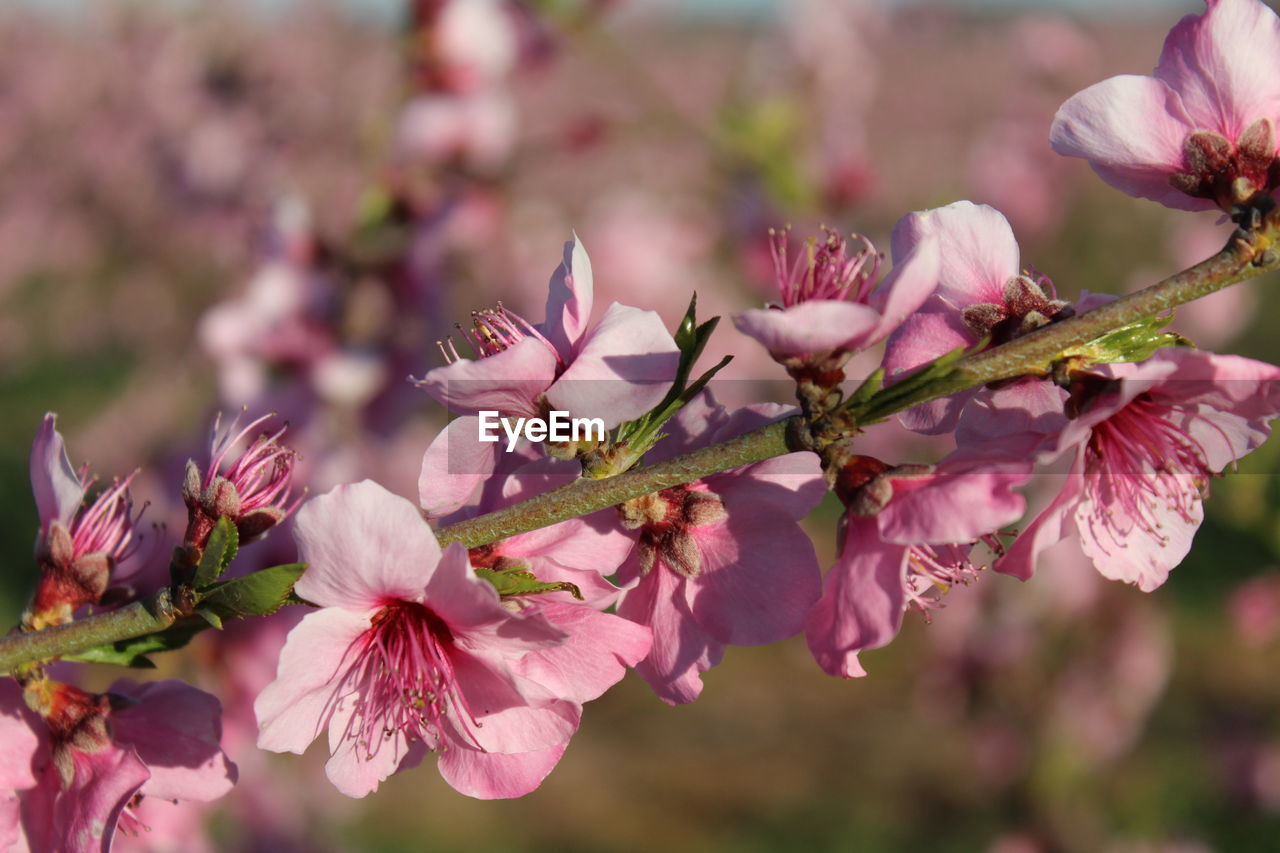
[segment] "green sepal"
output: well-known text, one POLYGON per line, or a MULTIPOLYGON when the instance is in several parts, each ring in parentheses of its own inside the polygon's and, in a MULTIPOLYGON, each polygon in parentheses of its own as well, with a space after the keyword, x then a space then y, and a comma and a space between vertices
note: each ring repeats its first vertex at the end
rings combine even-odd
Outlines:
POLYGON ((1149 358, 1160 349, 1168 347, 1193 347, 1191 342, 1177 333, 1160 331, 1173 320, 1172 312, 1168 316, 1157 316, 1143 319, 1111 331, 1093 341, 1063 353, 1062 358, 1079 358, 1090 364, 1134 362, 1140 362, 1149 358))
POLYGON ((858 389, 843 406, 844 410, 851 412, 859 425, 868 425, 895 411, 901 402, 914 396, 924 387, 945 381, 954 374, 956 363, 969 354, 982 350, 990 340, 985 338, 974 347, 954 349, 887 387, 883 386, 884 370, 879 370, 858 389))
POLYGON ((238 532, 233 522, 228 517, 222 516, 215 524, 196 569, 192 584, 198 590, 205 588, 219 579, 236 555, 238 548, 238 532))
POLYGON ((515 567, 505 569, 475 568, 476 575, 493 585, 500 596, 504 597, 537 594, 561 591, 568 592, 576 599, 582 601, 583 597, 578 587, 570 582, 539 582, 533 573, 522 567, 515 567))
POLYGON ((186 646, 194 636, 210 626, 204 621, 194 619, 177 623, 164 631, 97 647, 74 654, 63 656, 64 660, 81 662, 100 663, 137 668, 155 668, 155 664, 145 655, 176 650, 186 646))
POLYGON ((307 565, 302 562, 275 566, 219 584, 204 592, 200 600, 200 609, 211 609, 218 617, 229 618, 272 615, 290 601, 294 584, 306 570, 307 565))
POLYGON ((200 607, 195 610, 197 615, 204 619, 210 626, 218 630, 223 630, 223 623, 221 617, 213 610, 207 607, 200 607))

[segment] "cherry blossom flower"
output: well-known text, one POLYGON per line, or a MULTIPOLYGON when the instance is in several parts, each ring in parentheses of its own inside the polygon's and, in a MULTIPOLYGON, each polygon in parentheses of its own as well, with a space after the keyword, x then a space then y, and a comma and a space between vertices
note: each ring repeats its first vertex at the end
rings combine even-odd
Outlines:
POLYGON ((1021 517, 1026 502, 1011 490, 1030 479, 1031 461, 1009 462, 971 449, 957 452, 935 466, 917 465, 890 466, 872 457, 855 456, 842 466, 836 489, 848 507, 839 527, 839 556, 825 578, 822 598, 809 614, 804 628, 810 649, 820 666, 830 674, 848 678, 866 675, 857 657, 860 651, 887 645, 899 632, 905 611, 913 606, 925 611, 937 606, 937 597, 956 583, 967 583, 978 573, 969 558, 970 546, 981 540, 998 547, 991 533, 1021 517))
MULTIPOLYGON (((620 510, 624 525, 639 532, 637 547, 619 571, 618 579, 627 590, 616 612, 653 629, 653 650, 636 670, 665 702, 676 704, 694 701, 703 689, 700 674, 720 662, 727 645, 757 645, 778 641, 798 633, 820 590, 820 569, 811 541, 797 523, 820 501, 825 491, 817 455, 801 451, 717 474, 628 502, 620 510)), ((729 414, 706 393, 684 407, 667 425, 668 436, 645 458, 650 463, 757 428, 790 412, 781 406, 761 405, 729 414)))
POLYGON ((678 359, 678 349, 656 313, 613 303, 599 320, 591 324, 593 281, 589 258, 578 240, 565 243, 564 260, 551 279, 544 323, 535 325, 503 307, 473 313, 473 329, 463 332, 478 358, 461 358, 452 339, 444 349, 451 364, 431 370, 417 383, 441 402, 463 415, 489 408, 511 416, 542 417, 549 408, 581 416, 602 417, 607 429, 645 413, 661 400, 673 379, 678 359))
POLYGON ((541 609, 526 609, 518 602, 503 603, 492 585, 476 576, 460 543, 442 550, 414 506, 370 481, 339 487, 302 507, 294 523, 301 556, 311 567, 295 587, 299 595, 320 606, 291 631, 281 655, 277 677, 256 699, 260 748, 301 753, 326 728, 331 756, 325 772, 341 793, 360 798, 397 770, 418 763, 427 751, 438 751, 440 773, 459 792, 485 799, 520 796, 536 788, 559 760, 579 721, 582 701, 595 697, 623 674, 620 662, 642 655, 648 644, 633 634, 607 636, 598 624, 573 624, 574 631, 561 630, 541 609))
POLYGON ((859 351, 884 338, 927 299, 937 285, 939 259, 933 239, 918 240, 899 258, 892 272, 876 287, 881 257, 864 237, 861 248, 850 255, 848 241, 829 229, 824 239, 810 238, 794 261, 788 258, 789 229, 770 232, 771 248, 780 301, 764 309, 752 309, 733 318, 736 327, 765 346, 776 360, 787 364, 789 359, 813 364, 859 351))
POLYGON ((46 413, 33 445, 30 461, 30 476, 41 525, 35 553, 42 573, 32 601, 27 624, 36 628, 66 622, 78 606, 98 602, 123 562, 136 551, 138 540, 135 531, 140 513, 135 514, 129 490, 134 474, 111 484, 86 508, 82 503, 90 481, 87 466, 76 472, 68 459, 63 438, 56 430, 56 416, 46 413))
MULTIPOLYGON (((1049 279, 1022 270, 1018 245, 1006 218, 996 209, 962 200, 945 207, 908 214, 896 225, 891 240, 895 260, 915 252, 921 241, 936 240, 940 262, 937 291, 895 330, 887 342, 884 365, 890 377, 933 360, 957 348, 973 348, 985 339, 992 345, 1004 343, 1051 322, 1071 315, 1075 310, 1057 297, 1049 279)), ((913 430, 933 434, 954 430, 958 414, 976 392, 967 391, 924 404, 904 412, 902 422, 913 430)))
MULTIPOLYGON (((1029 524, 994 568, 1022 578, 1031 577, 1040 553, 1065 537, 1073 523, 1084 551, 1104 577, 1134 583, 1147 592, 1159 587, 1186 555, 1201 520, 1210 478, 1260 445, 1269 434, 1268 421, 1280 413, 1280 368, 1245 358, 1184 349, 1164 349, 1142 364, 1115 364, 1096 368, 1101 383, 1090 387, 1085 398, 1068 401, 1079 415, 1048 432, 1029 431, 1040 438, 1040 462, 1071 454, 1073 463, 1062 489, 1050 505, 1029 524)), ((995 421, 1001 416, 998 397, 985 413, 975 410, 972 417, 995 421)), ((1012 433, 1004 441, 1019 442, 1012 433)))
MULTIPOLYGON (((146 831, 133 810, 146 799, 209 801, 227 794, 237 778, 236 768, 220 749, 220 708, 217 699, 175 679, 139 685, 117 680, 105 694, 94 695, 68 684, 40 682, 28 688, 26 700, 15 680, 0 681, 0 734, 6 771, 0 785, 16 792, 17 822, 8 827, 9 836, 20 835, 30 850, 107 851, 117 829, 131 834, 146 831)), ((0 823, 0 838, 7 829, 0 823)))
POLYGON ((1275 124, 1280 118, 1280 18, 1260 0, 1206 0, 1205 14, 1185 16, 1169 33, 1153 76, 1121 75, 1098 83, 1072 96, 1057 112, 1050 133, 1052 147, 1062 155, 1085 158, 1107 183, 1129 194, 1182 210, 1203 210, 1251 203, 1280 185, 1275 124))

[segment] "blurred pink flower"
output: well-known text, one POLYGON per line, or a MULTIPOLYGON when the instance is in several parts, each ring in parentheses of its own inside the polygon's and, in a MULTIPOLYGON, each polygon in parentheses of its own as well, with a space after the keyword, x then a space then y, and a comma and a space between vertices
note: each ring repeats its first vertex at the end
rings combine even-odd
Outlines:
MULTIPOLYGON (((653 651, 635 668, 663 701, 673 704, 692 702, 702 691, 700 674, 721 661, 726 645, 757 645, 779 641, 801 631, 806 613, 820 593, 820 570, 812 544, 798 523, 821 499, 825 491, 817 455, 801 451, 731 470, 627 502, 620 510, 624 526, 639 532, 638 544, 619 571, 619 580, 627 590, 616 612, 653 630, 653 651)), ((684 407, 664 428, 669 434, 645 460, 657 461, 757 428, 789 412, 780 406, 759 405, 729 414, 706 393, 684 407)))
POLYGON ((1108 184, 1130 194, 1183 210, 1225 209, 1272 192, 1280 181, 1274 123, 1280 119, 1280 64, 1280 18, 1260 0, 1206 0, 1206 13, 1184 17, 1169 33, 1153 76, 1119 75, 1074 94, 1059 110, 1050 131, 1052 147, 1061 154, 1085 158, 1108 184))
MULTIPOLYGON (((1145 591, 1155 590, 1186 555, 1203 516, 1202 503, 1210 478, 1260 445, 1270 433, 1268 422, 1280 412, 1280 368, 1258 361, 1185 349, 1164 349, 1142 364, 1103 365, 1096 370, 1107 384, 1084 400, 1071 401, 1079 414, 1062 425, 1060 432, 1041 433, 1041 462, 1074 452, 1073 466, 1058 496, 1021 534, 994 568, 1024 578, 1032 576, 1039 553, 1063 538, 1073 520, 1085 552, 1103 576, 1136 584, 1145 591)), ((998 394, 980 417, 997 421, 1001 416, 998 394)), ((1018 443, 1015 436, 1007 436, 1004 441, 1018 443)))
POLYGON ((1228 611, 1236 634, 1244 644, 1254 648, 1260 648, 1280 638, 1280 572, 1273 570, 1235 586, 1228 601, 1228 611))

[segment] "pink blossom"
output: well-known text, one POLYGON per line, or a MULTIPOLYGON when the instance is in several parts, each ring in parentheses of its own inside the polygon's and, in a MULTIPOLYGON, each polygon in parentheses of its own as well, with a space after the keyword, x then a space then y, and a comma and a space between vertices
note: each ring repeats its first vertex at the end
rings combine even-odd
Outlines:
POLYGON ((395 771, 416 764, 428 750, 438 751, 440 773, 458 791, 483 799, 520 796, 536 788, 559 760, 579 721, 582 701, 596 696, 621 676, 623 663, 643 653, 644 641, 633 634, 612 637, 598 623, 580 624, 550 606, 527 608, 518 601, 505 606, 493 586, 476 576, 460 543, 442 550, 413 505, 368 481, 339 488, 304 505, 294 524, 301 557, 312 566, 295 587, 299 595, 320 606, 291 631, 281 655, 276 679, 255 701, 262 749, 301 753, 327 727, 331 756, 325 768, 329 778, 344 795, 363 797, 395 771))
MULTIPOLYGON (((1057 297, 1049 279, 1022 270, 1017 242, 1005 217, 992 207, 961 201, 947 206, 908 214, 894 228, 892 244, 894 259, 912 254, 923 240, 936 240, 940 263, 937 289, 918 311, 906 319, 889 338, 883 363, 890 377, 933 360, 957 348, 972 348, 986 338, 992 346, 1004 343, 1055 320, 1071 315, 1073 309, 1057 297)), ((964 392, 916 407, 904 413, 901 421, 911 429, 932 434, 953 430, 960 411, 975 392, 964 392)))
POLYGON ((1206 0, 1206 13, 1184 17, 1168 34, 1154 76, 1122 75, 1100 82, 1072 96, 1058 111, 1051 129, 1051 144, 1060 154, 1085 158, 1106 182, 1129 194, 1182 210, 1224 209, 1250 202, 1276 188, 1280 173, 1276 166, 1275 122, 1280 119, 1280 18, 1259 0, 1206 0))
POLYGON ((839 557, 825 578, 822 598, 809 614, 804 628, 811 652, 824 671, 847 678, 866 675, 857 653, 889 644, 901 628, 904 612, 912 605, 927 612, 951 585, 969 582, 978 572, 969 559, 970 546, 979 539, 998 546, 990 534, 1020 517, 1026 507, 1023 498, 1011 490, 1030 478, 1031 462, 990 461, 983 454, 968 450, 955 453, 936 466, 908 465, 893 467, 869 457, 854 457, 844 467, 836 487, 847 507, 839 532, 839 557))
MULTIPOLYGON (((702 690, 700 674, 720 662, 727 645, 758 645, 777 641, 800 632, 806 612, 819 596, 820 570, 811 541, 797 523, 820 501, 825 491, 817 455, 802 451, 713 475, 628 502, 620 509, 624 525, 639 532, 637 547, 618 572, 626 591, 617 613, 653 629, 653 651, 636 669, 663 700, 675 705, 695 700, 702 690)), ((646 459, 655 461, 748 431, 786 414, 781 406, 755 406, 729 414, 706 393, 682 409, 665 429, 669 434, 646 459)))
POLYGON ((42 526, 35 551, 42 570, 28 618, 29 626, 38 628, 67 621, 76 608, 99 600, 123 561, 136 551, 138 539, 134 533, 140 513, 135 514, 129 490, 134 474, 111 484, 87 508, 81 504, 90 482, 87 466, 77 472, 71 467, 62 436, 56 431, 56 416, 51 413, 45 415, 33 445, 30 461, 30 478, 42 526))
MULTIPOLYGON (((1039 433, 1042 462, 1072 453, 1072 468, 1058 496, 1025 529, 994 568, 1024 578, 1031 577, 1039 554, 1066 536, 1073 522, 1087 556, 1105 577, 1136 584, 1146 592, 1159 587, 1187 553, 1203 515, 1202 503, 1210 478, 1260 445, 1269 433, 1268 421, 1280 412, 1280 368, 1244 358, 1183 349, 1166 349, 1142 364, 1117 364, 1096 368, 1103 385, 1070 402, 1080 415, 1047 434, 1039 433)), ((1000 418, 998 401, 983 417, 1000 418)), ((1019 442, 1013 434, 1006 441, 1019 442)))
POLYGON ((115 682, 104 695, 95 695, 65 684, 38 682, 29 688, 26 702, 16 682, 6 678, 0 685, 0 738, 8 771, 0 784, 17 792, 19 829, 30 850, 109 851, 116 829, 131 833, 145 830, 133 810, 144 798, 207 801, 223 796, 236 781, 236 769, 220 748, 219 704, 215 698, 174 679, 139 685, 126 681, 115 682))
POLYGON ((546 304, 546 321, 536 326, 503 306, 473 313, 473 329, 463 331, 463 343, 472 347, 476 359, 461 357, 452 338, 443 350, 450 364, 429 371, 417 384, 441 402, 461 414, 473 414, 481 410, 496 410, 507 416, 542 417, 549 408, 604 420, 607 430, 647 412, 665 396, 678 364, 678 349, 656 313, 613 303, 599 320, 591 324, 593 281, 590 259, 577 239, 565 244, 563 262, 552 277, 546 304))
POLYGON ((824 239, 810 238, 794 261, 788 257, 789 229, 770 232, 772 255, 780 300, 763 309, 752 309, 733 318, 738 330, 762 343, 777 360, 798 359, 809 363, 862 350, 884 338, 929 297, 938 282, 939 258, 934 240, 928 237, 916 241, 896 259, 893 271, 876 287, 881 257, 864 237, 862 247, 850 255, 847 241, 829 229, 824 239))

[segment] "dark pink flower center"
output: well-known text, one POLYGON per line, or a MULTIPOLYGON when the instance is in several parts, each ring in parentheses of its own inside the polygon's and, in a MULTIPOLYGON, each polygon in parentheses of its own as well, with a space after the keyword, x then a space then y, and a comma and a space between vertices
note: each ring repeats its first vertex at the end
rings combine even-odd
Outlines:
POLYGON ((728 517, 722 499, 699 483, 665 489, 625 503, 619 509, 624 527, 641 530, 636 550, 642 575, 647 575, 659 559, 672 570, 685 577, 695 577, 702 569, 702 555, 694 529, 722 522, 728 517))
POLYGON ((219 475, 232 484, 239 498, 239 510, 242 515, 269 507, 280 507, 285 515, 290 514, 298 502, 286 507, 291 493, 292 473, 297 454, 279 441, 287 426, 272 434, 261 433, 225 473, 218 473, 233 449, 257 427, 272 416, 266 415, 255 420, 236 433, 234 422, 224 435, 218 436, 218 425, 215 421, 215 438, 211 447, 211 461, 202 486, 207 489, 219 475))
POLYGON ((348 726, 370 759, 387 739, 400 732, 410 741, 420 740, 431 749, 445 748, 450 737, 463 737, 480 749, 473 730, 479 726, 458 684, 452 659, 453 635, 446 623, 426 606, 413 602, 395 601, 384 606, 373 618, 370 628, 353 645, 356 661, 349 671, 340 694, 353 693, 357 704, 348 726))
POLYGON ((1172 408, 1154 401, 1148 394, 1141 394, 1111 417, 1094 427, 1086 449, 1085 471, 1092 478, 1104 478, 1109 494, 1095 502, 1094 513, 1106 516, 1095 520, 1106 526, 1114 525, 1111 503, 1163 547, 1170 539, 1162 530, 1162 519, 1171 513, 1188 522, 1196 521, 1197 505, 1206 494, 1210 475, 1203 448, 1178 421, 1172 408))
POLYGON ((849 256, 847 241, 832 230, 825 229, 825 239, 811 238, 805 241, 803 249, 790 264, 788 259, 790 229, 770 230, 771 254, 783 308, 788 308, 810 300, 843 300, 851 297, 854 302, 865 303, 870 295, 879 270, 880 257, 868 240, 860 236, 864 248, 849 256))

